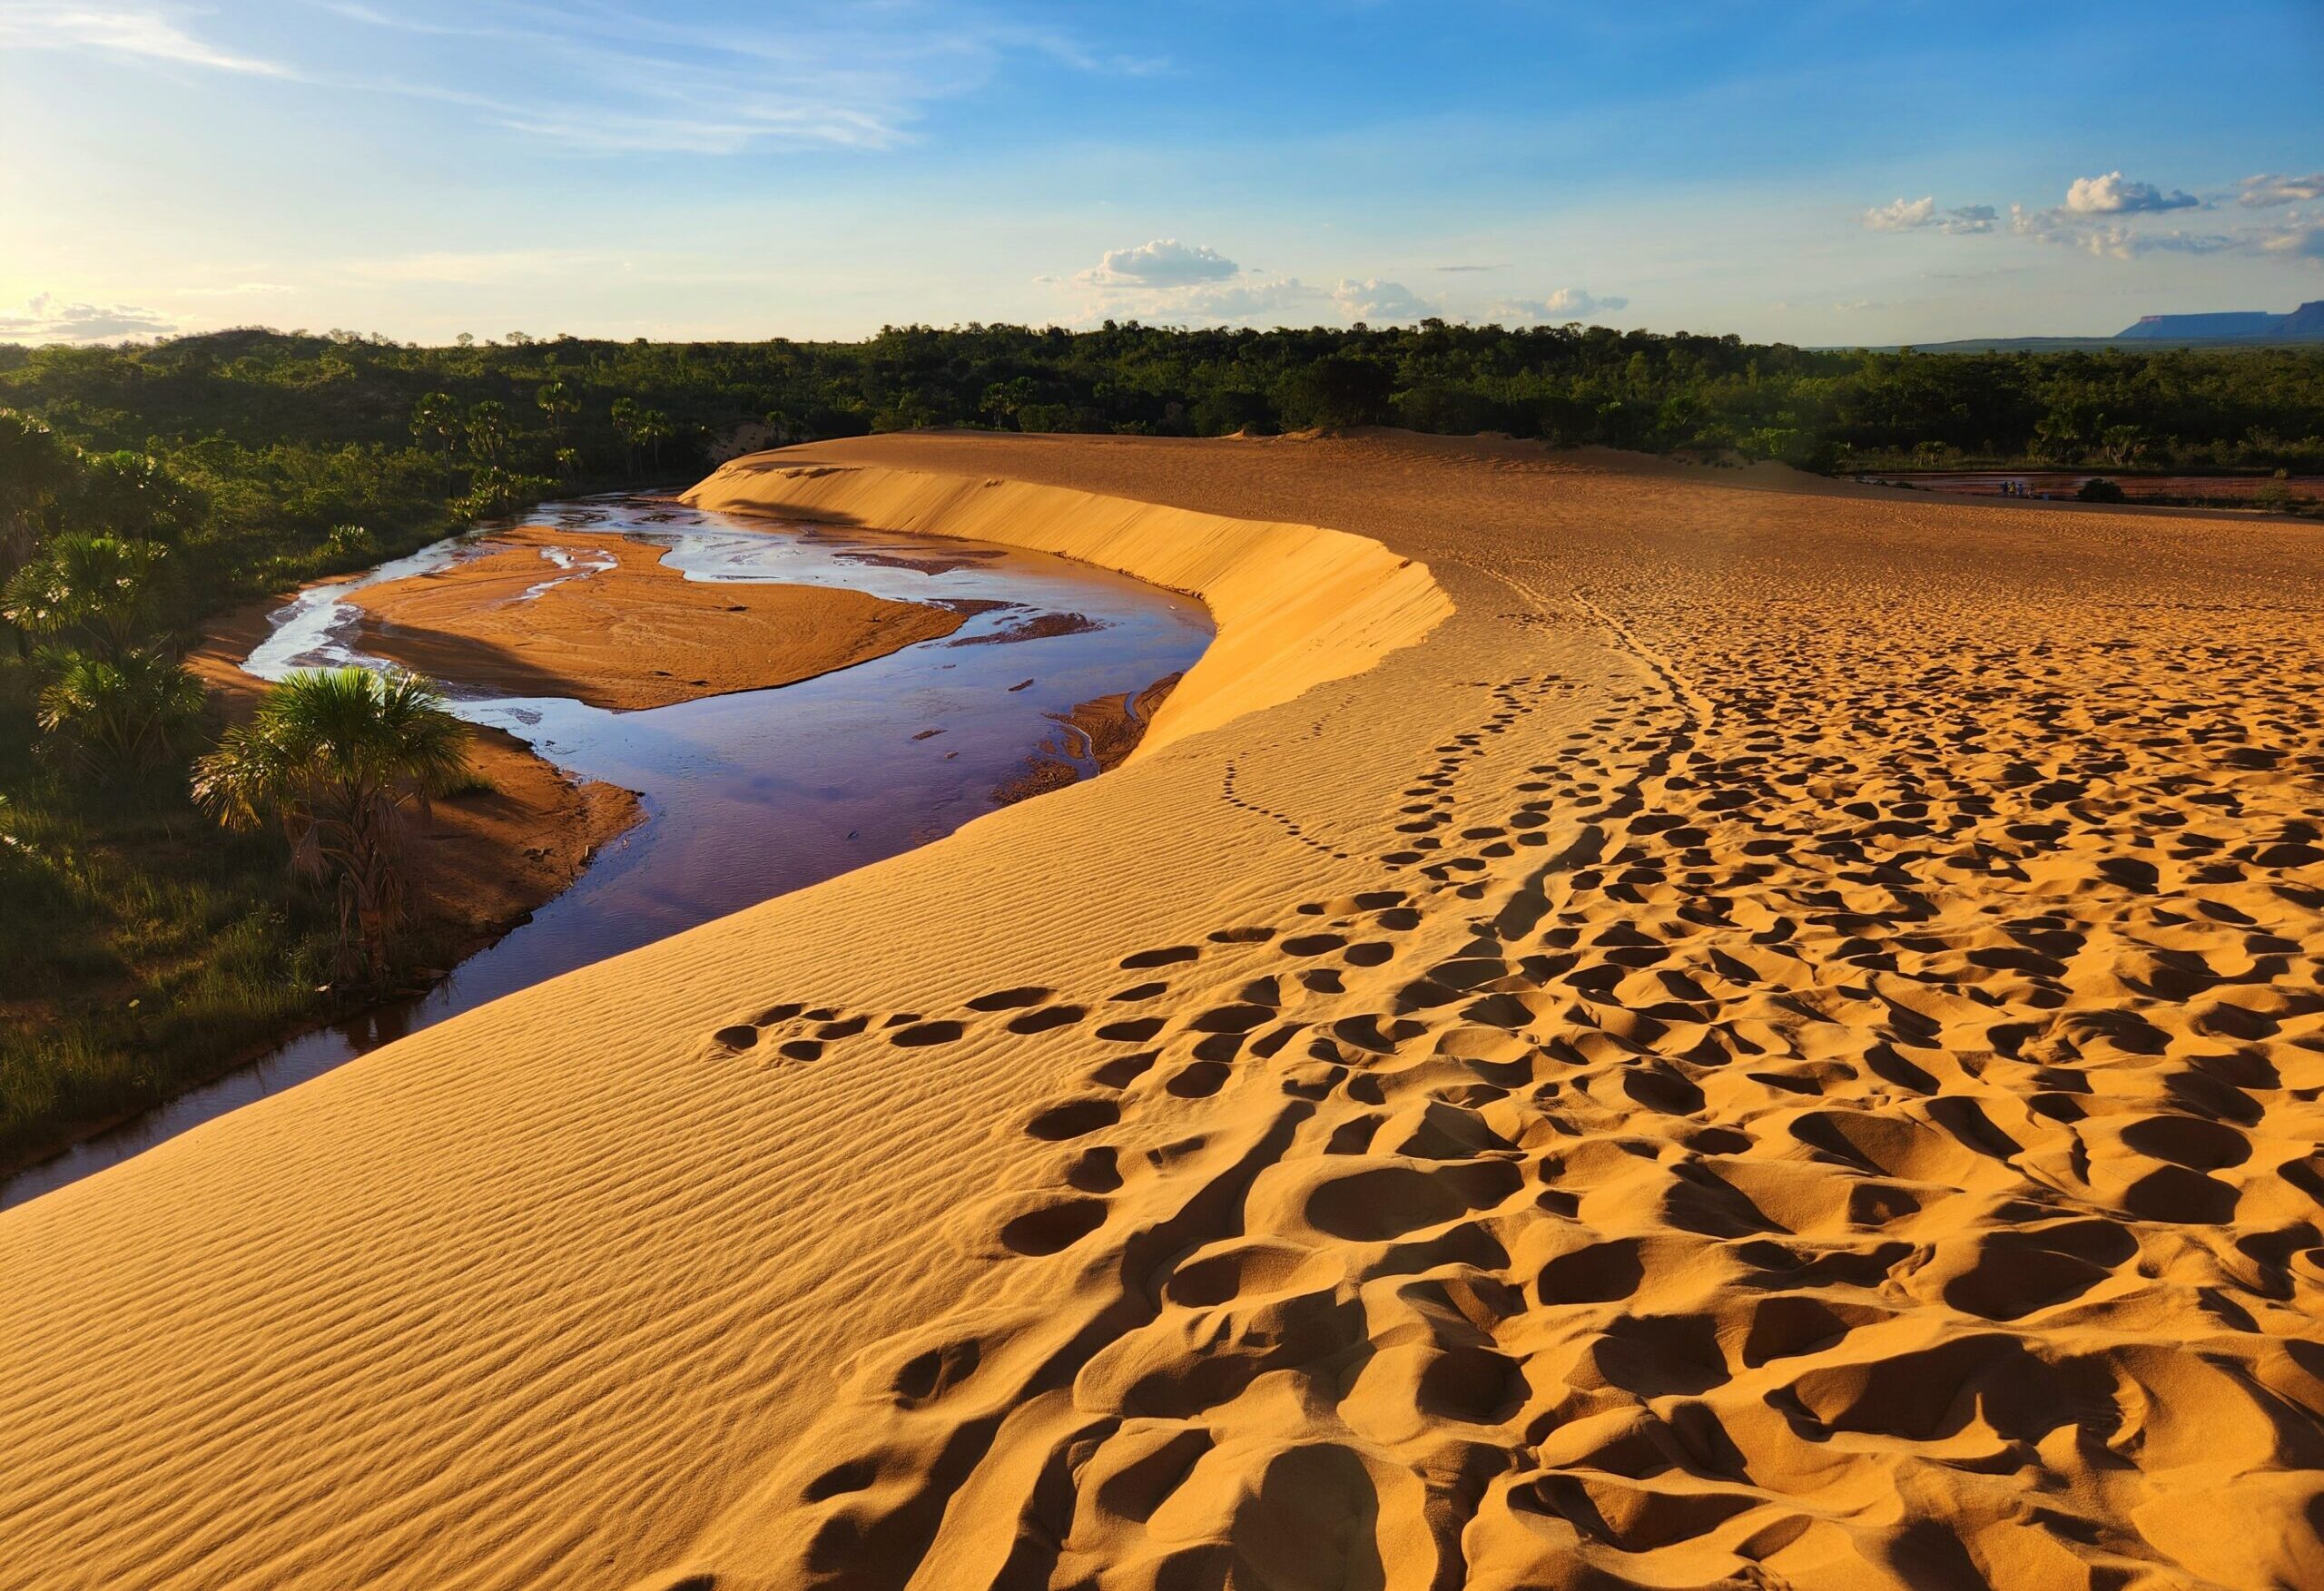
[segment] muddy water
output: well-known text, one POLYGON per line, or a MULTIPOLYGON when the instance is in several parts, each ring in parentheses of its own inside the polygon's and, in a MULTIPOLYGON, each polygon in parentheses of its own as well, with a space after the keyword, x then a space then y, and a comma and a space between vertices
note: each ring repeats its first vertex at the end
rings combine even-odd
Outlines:
MULTIPOLYGON (((668 548, 664 561, 692 579, 830 584, 899 600, 963 604, 970 616, 953 635, 793 685, 621 714, 566 699, 487 696, 443 681, 459 715, 511 731, 564 769, 640 792, 647 820, 609 846, 572 888, 421 997, 307 1035, 263 1059, 23 1173, 0 1188, 0 1208, 77 1179, 232 1109, 312 1077, 370 1048, 527 986, 940 837, 997 804, 996 792, 1044 756, 1095 774, 1086 739, 1058 721, 1079 702, 1142 689, 1192 664, 1212 635, 1207 614, 1192 599, 1055 556, 955 540, 800 525, 694 511, 661 499, 621 497, 546 506, 525 522, 641 535, 668 548)), ((360 663, 344 584, 310 590, 285 607, 245 667, 271 679, 299 668, 360 663)), ((356 584, 401 578, 469 555, 470 536, 383 565, 356 584)), ((540 590, 600 566, 559 552, 545 555, 540 590)))

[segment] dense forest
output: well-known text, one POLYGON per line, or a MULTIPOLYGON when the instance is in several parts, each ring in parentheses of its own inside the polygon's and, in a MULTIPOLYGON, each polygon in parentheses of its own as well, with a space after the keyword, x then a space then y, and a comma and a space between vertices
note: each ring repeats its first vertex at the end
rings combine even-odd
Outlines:
POLYGON ((2324 349, 1936 354, 1811 350, 1714 337, 1565 326, 1510 330, 1427 321, 1414 328, 1238 331, 1112 325, 1088 332, 1016 327, 891 328, 862 343, 670 344, 526 338, 424 349, 348 333, 227 332, 124 348, 0 349, 0 405, 34 412, 84 447, 173 455, 202 443, 188 466, 217 479, 274 471, 286 489, 347 492, 347 507, 426 486, 445 455, 469 455, 504 474, 589 474, 684 473, 739 421, 763 421, 796 439, 937 426, 1197 436, 1383 423, 1455 435, 1491 430, 1565 445, 1593 443, 1655 451, 1719 448, 1825 470, 1964 462, 2179 468, 2324 468, 2324 349), (357 459, 398 477, 357 490, 332 478, 357 459), (417 429, 414 409, 433 392, 454 407, 417 429), (476 406, 500 406, 479 435, 476 406), (400 454, 395 460, 346 454, 352 447, 400 454))
MULTIPOLYGON (((1571 326, 1508 330, 1429 321, 1410 329, 1189 331, 1126 324, 1084 332, 1017 327, 893 328, 861 343, 668 344, 524 337, 425 349, 350 333, 231 331, 124 347, 0 348, 0 1164, 157 1097, 362 993, 332 982, 328 908, 291 885, 282 835, 225 832, 189 802, 189 770, 219 734, 177 658, 202 619, 226 606, 415 548, 468 521, 562 494, 685 479, 743 446, 932 427, 1202 436, 1383 425, 1790 463, 1827 473, 1978 465, 2191 471, 2324 471, 2324 349, 1955 354, 1827 351, 1571 326)), ((2280 489, 2264 504, 2314 513, 2280 489)))

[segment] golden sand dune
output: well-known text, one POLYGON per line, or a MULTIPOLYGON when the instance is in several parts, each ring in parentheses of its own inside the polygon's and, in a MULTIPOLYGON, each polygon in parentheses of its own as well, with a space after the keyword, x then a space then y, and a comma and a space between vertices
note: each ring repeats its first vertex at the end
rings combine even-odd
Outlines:
POLYGON ((1040 545, 1203 594, 1220 633, 1121 771, 984 818, 945 840, 470 1013, 0 1218, 0 1562, 35 1586, 776 1587, 2252 1587, 2323 1585, 2324 857, 2318 833, 2324 547, 2264 522, 1963 505, 1520 447, 1378 437, 1279 443, 893 437, 738 462, 697 499, 1040 545))

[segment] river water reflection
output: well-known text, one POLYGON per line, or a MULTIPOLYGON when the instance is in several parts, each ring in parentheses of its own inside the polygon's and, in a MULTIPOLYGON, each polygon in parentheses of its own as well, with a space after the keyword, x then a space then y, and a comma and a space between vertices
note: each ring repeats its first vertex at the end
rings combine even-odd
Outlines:
MULTIPOLYGON (((564 769, 640 792, 647 820, 608 847, 573 887, 420 998, 304 1036, 270 1056, 0 1184, 0 1208, 25 1202, 234 1108, 314 1076, 370 1048, 522 987, 938 838, 996 805, 995 792, 1046 746, 1096 772, 1054 716, 1105 694, 1137 692, 1192 664, 1212 636, 1208 614, 1193 599, 1049 555, 938 538, 703 513, 660 498, 614 497, 546 506, 524 523, 635 535, 667 547, 665 562, 691 579, 832 584, 898 600, 969 604, 971 615, 953 635, 790 686, 621 714, 566 699, 488 697, 444 682, 460 716, 511 731, 564 769), (1080 614, 1087 626, 1031 620, 1080 614)), ((339 585, 310 589, 285 608, 245 666, 272 679, 297 668, 369 661, 352 649, 353 618, 339 585)), ((386 565, 355 584, 403 577, 467 555, 473 535, 386 565)), ((588 562, 547 556, 543 581, 588 577, 588 562)))

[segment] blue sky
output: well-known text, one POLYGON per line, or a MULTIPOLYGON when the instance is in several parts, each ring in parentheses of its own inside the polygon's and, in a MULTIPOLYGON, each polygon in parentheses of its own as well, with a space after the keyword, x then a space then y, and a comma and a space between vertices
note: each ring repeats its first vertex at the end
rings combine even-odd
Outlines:
POLYGON ((889 322, 1145 320, 1267 325, 1413 319, 1585 320, 1822 344, 2114 331, 2143 312, 2274 308, 2324 296, 2324 13, 2317 0, 2064 3, 1404 4, 1398 0, 1036 5, 919 0, 548 5, 456 0, 0 0, 0 339, 93 340, 256 322, 445 341, 458 332, 730 338, 859 336, 889 322))

